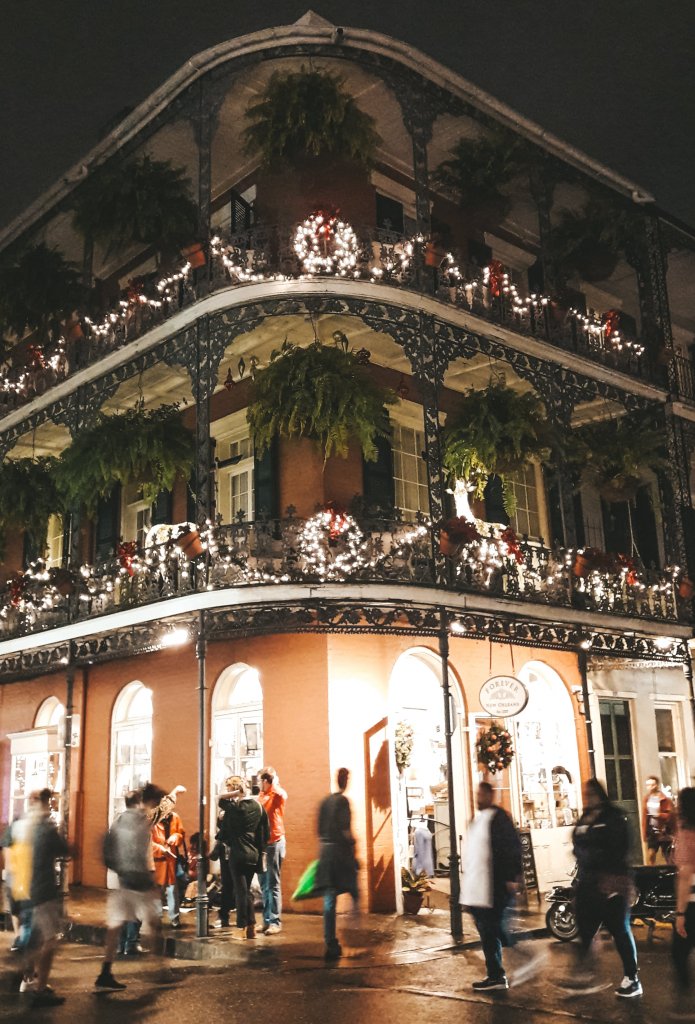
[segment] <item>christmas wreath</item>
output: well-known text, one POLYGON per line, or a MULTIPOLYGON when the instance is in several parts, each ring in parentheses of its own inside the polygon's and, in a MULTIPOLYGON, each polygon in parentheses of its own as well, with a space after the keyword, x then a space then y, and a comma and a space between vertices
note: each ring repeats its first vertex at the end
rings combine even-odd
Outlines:
POLYGON ((406 721, 401 721, 396 724, 394 742, 394 749, 396 765, 398 770, 401 774, 410 766, 414 741, 414 731, 412 726, 406 721))
POLYGON ((476 751, 478 764, 493 774, 503 770, 511 765, 514 755, 510 733, 499 723, 493 721, 488 728, 481 732, 477 740, 476 751))

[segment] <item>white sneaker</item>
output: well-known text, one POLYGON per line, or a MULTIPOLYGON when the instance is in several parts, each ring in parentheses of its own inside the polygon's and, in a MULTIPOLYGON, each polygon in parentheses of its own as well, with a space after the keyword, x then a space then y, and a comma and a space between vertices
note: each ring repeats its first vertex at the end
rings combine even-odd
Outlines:
POLYGON ((616 996, 623 998, 631 998, 643 995, 643 990, 637 974, 633 977, 624 976, 619 986, 616 990, 616 996))
POLYGON ((281 924, 271 923, 264 930, 264 934, 269 935, 279 934, 281 930, 281 924))
POLYGON ((36 991, 37 981, 35 977, 31 979, 24 977, 20 983, 19 992, 22 993, 32 992, 36 991))

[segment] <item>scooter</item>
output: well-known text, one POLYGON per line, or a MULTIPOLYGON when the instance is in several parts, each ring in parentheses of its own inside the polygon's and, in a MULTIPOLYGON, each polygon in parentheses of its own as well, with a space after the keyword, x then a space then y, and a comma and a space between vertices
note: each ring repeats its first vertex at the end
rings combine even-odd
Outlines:
MULTIPOLYGON (((670 865, 660 866, 638 866, 633 869, 633 878, 637 894, 630 911, 631 921, 640 921, 647 926, 647 943, 652 941, 656 923, 662 922, 673 923, 676 909, 676 869, 670 865)), ((578 934, 574 900, 576 889, 576 877, 569 884, 554 886, 545 898, 551 905, 546 914, 546 925, 551 934, 557 939, 564 942, 572 941, 578 934)))

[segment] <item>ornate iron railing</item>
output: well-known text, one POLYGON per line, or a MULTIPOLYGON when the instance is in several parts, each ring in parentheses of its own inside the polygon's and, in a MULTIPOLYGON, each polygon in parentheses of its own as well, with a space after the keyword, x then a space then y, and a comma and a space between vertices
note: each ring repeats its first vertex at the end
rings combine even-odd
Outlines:
POLYGON ((97 323, 85 317, 62 326, 46 344, 18 345, 16 364, 0 369, 0 415, 24 404, 71 375, 139 337, 206 295, 231 285, 265 280, 325 277, 354 278, 435 295, 440 300, 516 332, 540 338, 555 347, 580 354, 596 362, 662 384, 666 371, 650 359, 639 341, 622 337, 615 325, 615 313, 601 315, 566 309, 549 297, 519 294, 499 263, 483 268, 458 263, 449 255, 441 257, 424 238, 409 238, 392 231, 367 227, 354 232, 348 260, 304 259, 297 245, 298 225, 260 225, 212 242, 206 266, 194 271, 187 265, 168 275, 154 274, 138 280, 124 293, 117 307, 97 323))
POLYGON ((457 592, 488 594, 510 605, 524 601, 565 608, 669 622, 688 621, 690 605, 677 597, 674 573, 643 570, 632 565, 620 571, 574 575, 574 552, 552 550, 537 541, 521 539, 508 546, 500 540, 501 531, 488 527, 487 535, 447 559, 447 580, 437 582, 434 556, 436 535, 427 523, 360 519, 323 512, 307 520, 295 518, 250 522, 212 528, 200 538, 203 550, 190 560, 175 539, 176 531, 165 528, 157 543, 138 553, 132 545, 121 545, 118 556, 97 566, 83 566, 78 571, 48 570, 39 563, 0 589, 0 640, 37 633, 65 624, 192 593, 233 588, 338 582, 368 584, 402 583, 457 592))

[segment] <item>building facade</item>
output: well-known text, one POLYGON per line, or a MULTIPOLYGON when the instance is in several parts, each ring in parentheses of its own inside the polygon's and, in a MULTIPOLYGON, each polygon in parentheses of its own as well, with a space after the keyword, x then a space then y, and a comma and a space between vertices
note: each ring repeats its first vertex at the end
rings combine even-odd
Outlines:
POLYGON ((525 707, 505 722, 516 754, 491 777, 520 827, 529 831, 541 889, 566 876, 571 866, 571 832, 581 807, 581 782, 595 772, 628 813, 638 835, 643 775, 657 773, 674 791, 691 781, 695 752, 690 658, 693 552, 691 488, 695 398, 687 346, 695 323, 692 236, 665 219, 645 192, 552 137, 434 61, 388 36, 335 27, 310 13, 294 25, 231 41, 199 55, 117 126, 62 183, 37 200, 0 238, 4 254, 19 259, 29 245, 43 244, 79 266, 92 306, 76 304, 42 335, 22 324, 1 372, 0 443, 5 463, 59 455, 101 417, 174 405, 195 439, 194 472, 152 503, 136 482, 113 486, 88 515, 84 506, 50 516, 45 544, 7 530, 0 609, 0 822, 21 812, 27 792, 46 783, 59 790, 74 846, 73 882, 105 885, 99 842, 127 790, 147 780, 188 787, 178 806, 190 833, 212 825, 210 809, 228 774, 251 776, 270 761, 288 792, 286 893, 316 853, 316 809, 340 765, 350 767, 363 890, 373 911, 401 907, 400 868, 411 864, 412 829, 422 820, 432 830, 436 868, 446 875, 465 835, 481 767, 479 742, 496 719, 481 704, 480 687, 495 675, 517 677, 529 695, 525 707), (506 469, 516 508, 510 518, 494 478, 471 513, 443 469, 444 431, 465 395, 496 385, 540 399, 548 423, 566 436, 593 424, 645 417, 664 450, 659 462, 639 468, 632 493, 612 500, 583 467, 534 461, 506 469), (374 462, 350 439, 345 458, 325 455, 309 437, 279 437, 262 455, 246 421, 255 379, 285 340, 302 349, 317 342, 359 354, 366 377, 397 395, 374 462), (281 172, 265 170, 244 141, 248 109, 265 96, 273 75, 301 74, 330 75, 373 122, 378 138, 368 172, 349 159, 297 159, 281 172), (197 243, 175 258, 132 237, 120 250, 76 230, 74 211, 93 177, 145 156, 183 168, 197 200, 197 243), (440 170, 462 142, 482 139, 523 154, 492 195, 465 195, 471 169, 453 192, 440 170), (608 267, 595 249, 568 271, 558 240, 593 204, 602 210, 600 230, 579 240, 615 244, 608 267), (446 554, 441 534, 456 513, 477 523, 476 534, 446 554), (200 547, 176 543, 185 527, 200 547))

